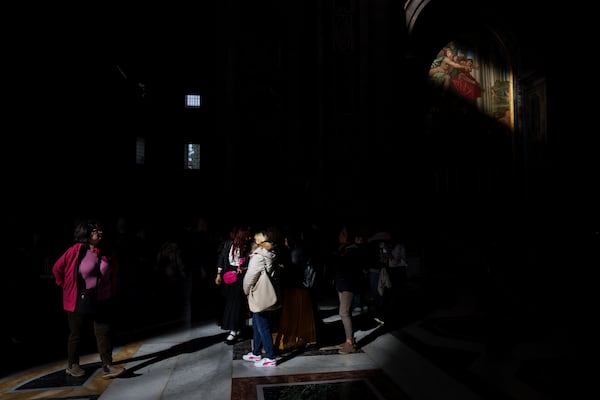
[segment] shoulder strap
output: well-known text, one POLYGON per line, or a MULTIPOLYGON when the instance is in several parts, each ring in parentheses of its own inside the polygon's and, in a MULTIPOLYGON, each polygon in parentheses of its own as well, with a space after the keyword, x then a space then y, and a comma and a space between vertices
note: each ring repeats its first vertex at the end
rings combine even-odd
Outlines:
POLYGON ((77 264, 75 270, 75 278, 76 280, 80 277, 79 276, 80 265, 87 251, 87 250, 83 244, 79 249, 78 257, 77 260, 77 264))

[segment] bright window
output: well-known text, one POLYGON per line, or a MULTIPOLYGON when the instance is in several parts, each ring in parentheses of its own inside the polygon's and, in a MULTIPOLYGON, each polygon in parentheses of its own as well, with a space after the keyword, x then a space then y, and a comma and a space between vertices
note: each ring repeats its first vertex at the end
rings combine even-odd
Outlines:
POLYGON ((186 143, 184 150, 184 161, 185 169, 198 170, 200 169, 200 144, 190 143, 186 143))
POLYGON ((187 94, 185 98, 185 106, 188 108, 200 108, 200 107, 202 103, 202 96, 198 94, 187 94))

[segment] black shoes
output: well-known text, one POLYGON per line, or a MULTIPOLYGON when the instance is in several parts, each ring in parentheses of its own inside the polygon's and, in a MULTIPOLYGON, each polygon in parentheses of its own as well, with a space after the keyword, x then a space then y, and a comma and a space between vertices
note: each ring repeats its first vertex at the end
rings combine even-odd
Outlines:
POLYGON ((241 332, 241 331, 237 330, 239 331, 230 331, 230 332, 225 341, 225 343, 231 345, 236 343, 239 339, 241 332))

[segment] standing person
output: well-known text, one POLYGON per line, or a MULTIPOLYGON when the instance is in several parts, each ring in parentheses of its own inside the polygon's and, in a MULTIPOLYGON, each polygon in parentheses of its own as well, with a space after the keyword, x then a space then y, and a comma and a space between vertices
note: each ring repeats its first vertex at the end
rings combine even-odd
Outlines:
MULTIPOLYGON (((273 340, 270 324, 271 315, 272 311, 268 310, 267 311, 252 313, 252 326, 253 330, 252 351, 242 356, 244 361, 254 362, 255 367, 274 367, 277 365, 273 340), (264 358, 262 353, 264 349, 264 358)), ((266 273, 271 274, 277 273, 274 261, 276 255, 274 251, 274 246, 266 231, 259 231, 254 236, 254 242, 251 250, 248 268, 243 280, 243 289, 245 296, 249 295, 263 270, 266 269, 266 273)))
POLYGON ((364 308, 368 308, 366 298, 369 287, 368 282, 368 276, 370 261, 370 250, 367 241, 367 234, 361 229, 356 232, 351 247, 354 259, 361 271, 361 275, 354 293, 351 308, 351 312, 362 313, 364 308))
POLYGON ((187 283, 189 279, 189 274, 186 266, 184 262, 182 245, 177 238, 165 240, 160 246, 156 257, 155 268, 159 298, 159 304, 155 307, 154 312, 159 314, 159 318, 166 320, 173 318, 180 320, 186 320, 189 315, 186 315, 187 295, 187 283))
POLYGON ((398 234, 394 234, 389 242, 389 249, 390 247, 387 269, 390 286, 384 289, 383 304, 383 309, 386 323, 388 320, 393 326, 401 322, 402 310, 403 302, 400 301, 402 292, 406 284, 408 275, 407 270, 408 266, 405 246, 404 241, 398 234))
POLYGON ((245 260, 247 259, 250 233, 249 227, 244 226, 233 228, 229 238, 224 241, 217 263, 217 274, 215 280, 215 284, 222 287, 222 292, 224 300, 224 305, 223 314, 221 322, 221 328, 230 331, 226 339, 226 344, 233 344, 239 339, 244 321, 248 312, 247 301, 243 294, 242 287, 242 278, 246 268, 245 260), (230 283, 225 283, 222 276, 229 271, 233 271, 238 273, 238 278, 236 282, 230 283))
POLYGON ((113 378, 122 374, 126 369, 113 366, 112 351, 113 353, 112 333, 113 302, 116 292, 116 273, 117 265, 112 255, 100 247, 103 235, 102 229, 97 221, 93 220, 77 223, 74 230, 74 243, 58 259, 53 266, 52 271, 57 285, 62 288, 63 309, 66 311, 69 329, 67 348, 68 366, 66 370, 67 375, 74 377, 81 377, 85 375, 85 371, 80 367, 80 349, 85 327, 89 320, 93 320, 93 325, 97 348, 102 364, 103 378, 113 378), (76 312, 77 300, 79 296, 79 291, 83 285, 88 289, 96 289, 97 307, 95 311, 90 314, 81 315, 76 312))
POLYGON ((195 225, 186 232, 185 249, 184 255, 191 274, 191 303, 193 307, 191 316, 194 321, 209 316, 213 319, 220 318, 222 311, 214 307, 214 299, 219 297, 220 287, 214 285, 212 272, 219 255, 220 244, 214 235, 207 219, 199 217, 195 220, 195 225))
POLYGON ((362 264, 363 258, 356 245, 353 240, 353 237, 346 227, 342 227, 338 234, 338 246, 336 250, 333 254, 332 261, 334 272, 334 278, 335 288, 338 294, 339 304, 339 315, 344 328, 345 342, 339 345, 339 354, 345 354, 354 353, 356 350, 356 344, 354 339, 351 309, 354 294, 358 292, 361 284, 362 274, 362 264))
POLYGON ((316 345, 317 341, 315 317, 310 288, 304 286, 304 273, 308 263, 308 254, 303 245, 301 234, 296 232, 289 232, 284 238, 284 246, 289 254, 281 269, 282 305, 275 343, 275 347, 281 351, 286 351, 316 345))
POLYGON ((392 235, 385 229, 375 229, 376 233, 367 240, 370 248, 369 273, 369 291, 371 303, 369 310, 375 321, 379 324, 384 324, 385 320, 384 311, 384 300, 383 296, 380 292, 380 278, 382 269, 388 267, 391 254, 391 248, 389 244, 392 235))

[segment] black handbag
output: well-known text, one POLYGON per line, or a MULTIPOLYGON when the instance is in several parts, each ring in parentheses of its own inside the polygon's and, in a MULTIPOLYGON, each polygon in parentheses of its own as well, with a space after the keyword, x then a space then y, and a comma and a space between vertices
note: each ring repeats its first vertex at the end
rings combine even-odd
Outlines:
POLYGON ((89 289, 83 289, 79 291, 77 300, 76 304, 75 313, 80 315, 91 314, 95 312, 97 303, 96 294, 97 292, 95 288, 89 289))
POLYGON ((100 272, 100 265, 101 257, 99 256, 95 267, 96 279, 96 287, 88 289, 85 286, 85 282, 80 273, 79 272, 81 261, 88 250, 82 247, 79 256, 76 272, 77 285, 78 289, 76 305, 74 312, 79 315, 86 315, 95 313, 97 309, 97 290, 100 272))

